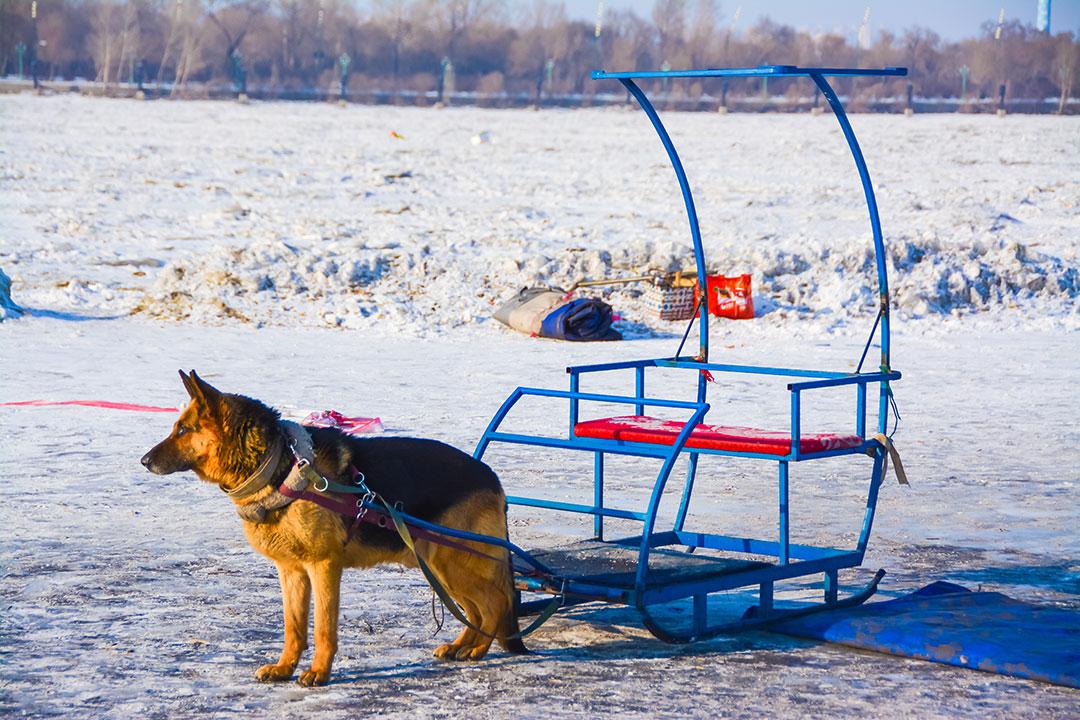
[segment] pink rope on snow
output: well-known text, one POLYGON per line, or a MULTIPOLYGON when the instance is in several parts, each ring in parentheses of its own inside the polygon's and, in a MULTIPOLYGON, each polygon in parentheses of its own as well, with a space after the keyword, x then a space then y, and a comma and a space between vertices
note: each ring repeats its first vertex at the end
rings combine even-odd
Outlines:
MULTIPOLYGON (((331 409, 320 413, 312 413, 302 421, 303 425, 310 427, 333 427, 352 435, 383 432, 384 428, 380 418, 358 417, 348 417, 331 409)), ((142 412, 165 412, 174 413, 179 412, 180 408, 154 406, 99 400, 68 400, 62 401, 30 400, 24 401, 0 402, 0 407, 35 407, 58 406, 79 406, 142 412)))
POLYGON ((163 407, 124 403, 101 400, 69 400, 61 401, 32 400, 28 401, 6 402, 0 403, 0 407, 35 407, 72 405, 76 406, 95 407, 118 410, 149 412, 179 412, 179 408, 171 407, 163 407))

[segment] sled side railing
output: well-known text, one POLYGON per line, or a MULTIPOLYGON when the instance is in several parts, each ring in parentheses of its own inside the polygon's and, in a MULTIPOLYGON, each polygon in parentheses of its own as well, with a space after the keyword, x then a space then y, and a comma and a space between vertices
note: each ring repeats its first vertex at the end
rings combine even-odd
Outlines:
MULTIPOLYGON (((577 393, 580 389, 580 377, 586 374, 622 370, 634 370, 635 397, 644 397, 646 385, 646 370, 651 367, 685 369, 710 372, 780 376, 810 379, 791 383, 787 386, 791 396, 791 425, 792 453, 786 458, 793 461, 805 460, 837 454, 852 454, 852 450, 825 453, 803 454, 799 452, 801 432, 801 393, 808 390, 847 386, 854 386, 856 394, 855 432, 866 441, 866 399, 868 385, 879 383, 879 395, 883 402, 879 403, 878 432, 885 433, 888 419, 887 402, 890 382, 902 378, 900 371, 856 373, 760 366, 724 364, 701 362, 691 358, 659 358, 566 367, 566 371, 570 376, 570 390, 577 393)), ((569 411, 571 429, 578 423, 580 403, 572 398, 569 411)), ((777 459, 774 455, 712 451, 716 454, 777 459)), ((635 403, 635 414, 643 414, 645 403, 635 403)))
MULTIPOLYGON (((593 504, 587 504, 509 494, 508 504, 594 516, 594 539, 604 541, 604 518, 642 522, 642 535, 611 542, 640 548, 633 590, 614 591, 596 586, 570 586, 583 593, 640 606, 750 585, 759 585, 761 613, 769 614, 773 582, 822 572, 826 603, 837 602, 838 570, 861 565, 870 534, 882 471, 883 450, 877 440, 865 438, 866 387, 873 383, 883 384, 900 378, 900 372, 859 374, 799 369, 702 363, 680 358, 663 358, 569 367, 570 391, 523 387, 514 390, 493 417, 473 454, 481 459, 492 442, 583 451, 594 453, 593 504), (646 396, 646 370, 650 367, 755 374, 807 379, 787 385, 791 398, 791 451, 786 455, 685 447, 692 431, 705 417, 710 408, 709 404, 646 396), (854 548, 819 547, 790 542, 789 463, 854 454, 868 454, 875 458, 861 530, 854 548), (686 530, 685 526, 699 455, 720 455, 769 460, 779 463, 777 539, 750 538, 686 530), (584 402, 632 406, 638 415, 650 406, 684 410, 689 414, 678 437, 669 445, 577 437, 574 433, 584 402), (850 448, 808 453, 800 452, 801 394, 807 390, 855 386, 857 396, 855 425, 862 442, 850 448), (777 564, 738 572, 705 581, 657 585, 649 583, 649 557, 653 550, 674 545, 775 558, 777 564), (604 456, 609 454, 654 458, 663 461, 644 511, 607 506, 604 499, 604 456), (569 425, 564 437, 502 432, 500 426, 519 402, 528 397, 566 399, 569 425), (666 483, 678 457, 688 455, 691 466, 682 492, 674 525, 668 531, 655 528, 666 483), (631 396, 583 392, 579 387, 582 374, 631 369, 635 390, 631 396)), ((545 588, 545 579, 534 579, 525 585, 534 589, 545 588)))

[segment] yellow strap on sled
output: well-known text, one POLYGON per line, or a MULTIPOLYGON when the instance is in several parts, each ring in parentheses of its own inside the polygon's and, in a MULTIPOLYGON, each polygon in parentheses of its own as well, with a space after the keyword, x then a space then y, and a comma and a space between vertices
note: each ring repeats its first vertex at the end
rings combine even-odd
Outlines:
POLYGON ((895 473, 899 484, 904 485, 910 485, 902 464, 899 454, 890 438, 882 433, 876 433, 871 438, 879 443, 887 451, 883 458, 882 479, 887 475, 889 459, 892 459, 895 473))

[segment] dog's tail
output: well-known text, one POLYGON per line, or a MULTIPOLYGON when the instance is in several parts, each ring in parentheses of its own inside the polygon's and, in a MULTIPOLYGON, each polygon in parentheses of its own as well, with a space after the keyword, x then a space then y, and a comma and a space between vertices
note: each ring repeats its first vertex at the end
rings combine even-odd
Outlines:
POLYGON ((513 572, 512 567, 508 561, 508 567, 510 583, 507 589, 509 593, 509 600, 506 613, 500 623, 496 636, 499 645, 507 652, 517 654, 524 654, 529 652, 519 635, 520 629, 517 613, 519 597, 513 587, 513 572))
MULTIPOLYGON (((510 653, 517 654, 526 654, 530 652, 520 637, 514 637, 506 640, 500 638, 499 643, 503 649, 510 653)), ((511 622, 512 632, 516 633, 520 630, 515 616, 511 622)))

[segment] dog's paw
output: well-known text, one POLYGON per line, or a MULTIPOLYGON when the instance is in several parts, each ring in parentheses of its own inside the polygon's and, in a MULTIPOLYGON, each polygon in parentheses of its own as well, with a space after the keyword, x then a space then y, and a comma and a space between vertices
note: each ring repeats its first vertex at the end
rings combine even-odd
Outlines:
POLYGON ((444 644, 436 649, 433 654, 437 659, 444 660, 458 660, 462 661, 482 659, 487 654, 488 647, 483 645, 472 646, 474 645, 444 644))
POLYGON ((318 671, 310 669, 301 673, 297 679, 298 684, 306 687, 326 685, 329 680, 330 671, 318 671))
POLYGON ((488 649, 488 645, 478 645, 474 646, 466 646, 459 648, 456 654, 456 659, 465 661, 482 659, 487 653, 488 649))
POLYGON ((445 644, 436 648, 433 653, 435 658, 441 660, 452 660, 456 659, 456 654, 460 646, 453 644, 445 644))
POLYGON ((255 674, 256 679, 263 682, 285 681, 291 679, 294 667, 276 664, 266 664, 258 669, 255 674))

